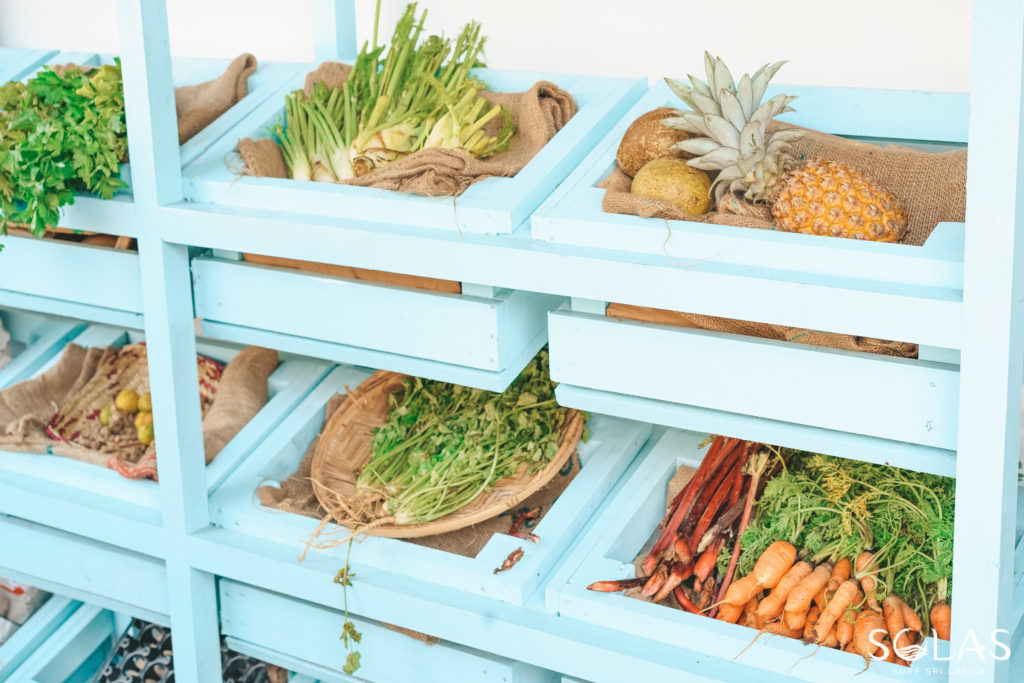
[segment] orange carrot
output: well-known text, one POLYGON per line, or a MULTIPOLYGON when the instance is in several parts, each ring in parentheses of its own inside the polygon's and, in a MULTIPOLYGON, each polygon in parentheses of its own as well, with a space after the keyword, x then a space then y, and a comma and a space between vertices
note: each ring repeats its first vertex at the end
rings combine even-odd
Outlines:
POLYGON ((849 608, 860 600, 860 591, 856 581, 846 580, 838 589, 826 608, 821 614, 812 631, 812 642, 819 643, 823 641, 838 619, 844 615, 849 608))
POLYGON ((758 559, 752 572, 745 577, 732 583, 727 591, 723 602, 738 604, 744 604, 764 589, 773 589, 780 581, 793 564, 796 556, 796 549, 792 544, 785 541, 776 541, 769 546, 758 559))
POLYGON ((776 621, 766 625, 760 630, 765 633, 784 636, 790 638, 799 639, 802 634, 802 629, 788 629, 782 621, 776 621))
POLYGON ((854 629, 854 635, 853 640, 856 652, 864 658, 865 664, 869 665, 872 657, 880 654, 879 646, 874 643, 883 642, 880 637, 886 630, 886 625, 881 613, 871 609, 864 609, 858 617, 854 629))
POLYGON ((876 597, 875 593, 876 581, 874 577, 877 573, 877 566, 874 561, 873 553, 864 550, 858 557, 856 561, 856 568, 857 576, 860 580, 862 589, 867 601, 868 606, 873 610, 882 611, 876 597))
POLYGON ((736 624, 743 611, 743 606, 728 604, 722 604, 715 618, 726 622, 736 624))
POLYGON ((904 601, 902 606, 904 619, 906 627, 918 633, 921 633, 923 626, 921 619, 908 604, 904 601))
POLYGON ((827 585, 827 590, 833 592, 837 590, 840 585, 850 577, 852 568, 852 563, 848 557, 842 557, 834 566, 827 585))
POLYGON ((809 639, 811 634, 811 630, 819 618, 821 611, 820 607, 816 605, 812 605, 807 612, 805 619, 803 635, 805 640, 809 639))
POLYGON ((833 648, 837 647, 838 643, 837 629, 833 627, 826 636, 824 640, 818 646, 829 648, 833 648))
MULTIPOLYGON (((757 614, 763 621, 770 621, 778 618, 782 613, 789 596, 794 589, 812 573, 812 566, 807 561, 801 561, 793 565, 786 573, 766 598, 759 605, 757 614)), ((791 630, 797 627, 789 626, 791 630)))
POLYGON ((858 613, 847 611, 836 623, 836 632, 839 649, 843 649, 853 640, 854 627, 858 613))
POLYGON ((950 637, 951 615, 951 609, 949 605, 942 600, 933 606, 929 613, 931 626, 935 633, 937 638, 948 641, 950 637))
POLYGON ((832 571, 832 565, 826 562, 818 566, 791 591, 786 601, 784 611, 784 617, 786 624, 789 628, 802 628, 812 600, 816 593, 826 585, 832 571))
MULTIPOLYGON (((906 633, 906 626, 904 614, 904 608, 906 604, 901 597, 893 593, 891 593, 884 598, 882 605, 883 607, 883 614, 888 632, 891 640, 894 647, 904 647, 904 641, 906 641, 913 637, 906 633)), ((909 645, 914 643, 905 643, 909 645)))
POLYGON ((669 570, 666 564, 661 564, 644 585, 641 592, 644 597, 650 598, 656 595, 667 580, 669 575, 669 570))

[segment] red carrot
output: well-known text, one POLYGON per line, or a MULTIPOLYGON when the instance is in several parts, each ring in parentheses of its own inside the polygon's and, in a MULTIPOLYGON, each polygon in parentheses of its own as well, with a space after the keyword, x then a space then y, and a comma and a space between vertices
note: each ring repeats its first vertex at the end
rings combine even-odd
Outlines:
POLYGON ((642 573, 649 574, 654 572, 661 554, 678 533, 679 527, 689 511, 697 495, 727 457, 741 442, 737 439, 717 437, 691 480, 676 497, 672 513, 664 527, 661 535, 642 565, 642 573))
POLYGON ((732 467, 721 480, 718 488, 714 493, 699 519, 690 540, 689 547, 692 554, 696 552, 702 536, 708 529, 735 486, 735 482, 742 479, 742 469, 746 459, 745 452, 732 466, 732 467))
POLYGON ((699 609, 686 595, 682 586, 677 586, 674 590, 674 596, 684 610, 691 613, 697 614, 701 613, 699 609))
POLYGON ((711 573, 715 566, 719 552, 725 541, 724 535, 712 543, 700 556, 698 560, 694 565, 693 573, 695 578, 694 589, 700 591, 702 586, 711 573))

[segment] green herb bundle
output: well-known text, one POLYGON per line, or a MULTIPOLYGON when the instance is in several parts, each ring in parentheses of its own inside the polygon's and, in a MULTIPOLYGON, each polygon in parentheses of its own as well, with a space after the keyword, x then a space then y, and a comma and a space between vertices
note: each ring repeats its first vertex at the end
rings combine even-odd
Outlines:
POLYGON ((478 23, 467 24, 454 43, 435 34, 421 40, 427 10, 416 20, 416 3, 409 4, 396 25, 389 48, 377 45, 380 5, 378 0, 372 45, 365 43, 344 85, 334 89, 318 83, 310 96, 298 89, 286 97, 285 125, 273 128, 292 178, 326 182, 342 181, 365 174, 422 149, 434 147, 463 150, 480 159, 509 149, 514 131, 510 113, 499 105, 492 105, 478 95, 486 86, 469 72, 480 65, 484 42, 478 23), (500 114, 504 124, 496 136, 485 133, 484 126, 500 114))
MULTIPOLYGON (((852 460, 794 451, 781 451, 783 466, 780 472, 769 480, 756 504, 756 516, 744 531, 737 576, 746 576, 765 549, 776 539, 793 543, 805 558, 815 563, 844 557, 853 558, 866 549, 873 551, 879 572, 876 578, 880 595, 896 592, 923 616, 935 601, 947 599, 952 573, 955 486, 954 479, 852 460)), ((728 564, 731 546, 718 557, 720 570, 728 564)))
POLYGON ((500 479, 525 471, 534 472, 544 467, 557 453, 560 430, 567 418, 568 409, 558 406, 554 397, 554 386, 548 375, 548 354, 546 349, 536 356, 507 390, 500 394, 447 383, 416 378, 405 381, 404 389, 394 393, 388 421, 376 431, 372 443, 372 456, 359 473, 356 484, 360 492, 383 500, 383 513, 394 516, 396 524, 425 523, 455 512, 492 487, 500 479))
POLYGON ((0 87, 0 234, 6 234, 8 223, 26 224, 34 236, 42 236, 48 227, 56 226, 62 206, 73 204, 75 192, 92 192, 108 200, 124 183, 120 178, 120 162, 128 155, 121 71, 119 62, 114 65, 105 65, 87 74, 75 67, 60 73, 53 70, 43 70, 25 83, 10 82, 0 87))

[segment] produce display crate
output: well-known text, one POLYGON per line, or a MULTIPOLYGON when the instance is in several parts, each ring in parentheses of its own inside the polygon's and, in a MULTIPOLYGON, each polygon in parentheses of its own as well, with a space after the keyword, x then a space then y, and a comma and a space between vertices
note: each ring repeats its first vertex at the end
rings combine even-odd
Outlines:
POLYGON ((531 665, 436 639, 430 642, 397 631, 382 623, 349 616, 363 637, 358 647, 362 659, 357 678, 340 673, 348 653, 337 637, 345 617, 342 612, 223 578, 219 582, 221 629, 231 649, 327 683, 361 680, 376 683, 444 683, 458 681, 518 683, 553 683, 558 680, 557 674, 531 665), (281 623, 292 624, 289 629, 280 628, 281 623))
POLYGON ((26 311, 0 309, 0 323, 10 336, 9 346, 11 354, 11 361, 0 369, 0 388, 25 379, 36 372, 56 350, 62 348, 67 342, 85 329, 85 323, 58 318, 52 316, 26 311))
MULTIPOLYGON (((300 71, 300 65, 292 63, 271 63, 259 63, 257 70, 249 77, 248 95, 181 146, 181 163, 183 167, 201 155, 226 131, 278 90, 282 83, 300 71)), ((131 177, 131 163, 121 164, 121 178, 128 186, 115 194, 111 200, 103 200, 94 196, 81 195, 76 197, 74 204, 65 208, 62 213, 60 227, 78 231, 90 231, 113 235, 138 236, 139 230, 132 206, 131 177)), ((194 58, 172 58, 172 67, 176 86, 199 83, 219 76, 232 60, 226 59, 194 58)), ((114 62, 115 55, 89 52, 55 52, 11 77, 21 80, 31 77, 41 66, 51 65, 75 64, 94 67, 114 62)), ((83 269, 82 274, 102 272, 83 269)))
MULTIPOLYGON (((539 587, 651 433, 649 425, 594 415, 589 423, 590 440, 578 446, 581 470, 532 531, 542 539, 537 543, 504 534, 495 534, 475 557, 465 557, 401 540, 369 536, 354 546, 351 558, 353 566, 392 572, 414 571, 419 578, 437 585, 521 606, 539 587), (494 573, 509 554, 520 547, 526 552, 517 564, 506 572, 494 573)), ((211 497, 211 517, 215 526, 287 545, 294 545, 296 557, 319 524, 319 520, 262 506, 254 497, 258 486, 283 480, 297 469, 308 447, 323 425, 326 404, 333 394, 355 387, 370 374, 362 370, 342 366, 334 370, 245 461, 211 497)), ((327 550, 309 550, 319 560, 336 557, 340 567, 344 565, 345 545, 327 550)), ((335 530, 331 525, 324 532, 335 530)))
MULTIPOLYGON (((883 662, 873 662, 863 674, 864 660, 860 656, 808 645, 794 639, 762 635, 748 650, 743 650, 758 634, 755 630, 628 597, 623 594, 591 592, 585 587, 594 581, 634 578, 633 561, 665 515, 668 483, 680 466, 698 467, 706 448, 700 445, 708 435, 678 430, 666 430, 628 473, 620 489, 603 505, 591 527, 546 589, 546 605, 566 618, 605 626, 652 641, 670 644, 699 642, 704 655, 687 669, 691 674, 721 680, 798 680, 811 682, 856 680, 881 681, 911 673, 907 669, 883 662)), ((917 662, 914 674, 921 674, 928 667, 938 670, 949 664, 926 658, 917 662)), ((927 639, 929 652, 935 653, 935 640, 927 639)), ((940 653, 948 654, 948 644, 941 645, 940 653)), ((940 675, 929 680, 945 679, 940 675)))
POLYGON ((547 341, 547 314, 564 300, 557 296, 503 289, 462 287, 462 294, 450 293, 302 272, 288 268, 253 264, 225 258, 201 257, 192 260, 195 310, 206 336, 242 343, 254 343, 336 361, 385 369, 497 391, 504 390, 547 341))
POLYGON ((114 613, 96 606, 71 602, 72 611, 32 653, 4 680, 13 683, 88 683, 94 680, 110 652, 116 647, 119 633, 114 613))
MULTIPOLYGON (((161 502, 158 484, 154 481, 126 479, 115 471, 69 458, 30 453, 0 452, 0 512, 73 531, 88 537, 162 557, 168 550, 156 531, 161 527, 161 502)), ((251 422, 229 443, 207 467, 206 490, 215 490, 245 457, 309 392, 330 370, 330 363, 315 360, 285 358, 269 379, 270 400, 251 422)), ((117 346, 144 340, 140 332, 102 325, 89 325, 70 340, 83 347, 117 346)), ((42 373, 58 361, 65 344, 44 339, 22 354, 37 359, 19 376, 10 377, 7 385, 42 373)), ((223 362, 230 360, 238 351, 237 347, 221 343, 200 341, 198 348, 200 353, 223 362)))
MULTIPOLYGON (((681 104, 662 81, 647 93, 531 218, 532 237, 574 251, 598 248, 679 272, 681 287, 640 293, 625 280, 621 288, 627 304, 644 297, 644 306, 921 344, 920 359, 900 359, 644 322, 627 322, 608 316, 608 301, 577 300, 550 316, 552 372, 567 393, 605 392, 678 405, 672 427, 713 429, 679 416, 686 409, 751 416, 745 430, 756 431, 766 420, 917 445, 916 452, 951 463, 956 443, 963 270, 964 224, 940 223, 924 246, 884 244, 745 228, 612 214, 601 211, 602 189, 595 186, 614 168, 616 151, 625 129, 638 115, 660 106, 681 104), (887 399, 901 411, 880 411, 865 422, 860 410, 884 382, 887 399), (722 368, 734 368, 744 382, 708 382, 708 374, 720 375, 722 368), (842 385, 827 401, 799 400, 842 385), (773 396, 748 390, 748 386, 774 386, 773 396)), ((937 150, 966 142, 968 103, 966 94, 775 86, 767 95, 784 92, 799 96, 797 112, 783 117, 793 123, 865 140, 927 140, 937 150)), ((614 413, 628 415, 641 409, 622 401, 614 413)))
POLYGON ((9 681, 12 674, 23 662, 43 645, 70 615, 75 612, 81 603, 61 596, 53 595, 5 642, 0 647, 0 680, 9 681))
POLYGON ((509 233, 515 230, 574 167, 601 136, 643 92, 643 80, 633 79, 480 69, 473 72, 494 91, 523 92, 540 80, 551 81, 568 91, 575 98, 579 111, 518 174, 510 178, 489 178, 473 185, 457 198, 430 198, 406 193, 326 183, 303 182, 286 179, 238 177, 223 161, 235 150, 238 139, 264 137, 266 129, 283 118, 285 94, 302 87, 309 68, 295 75, 184 170, 185 199, 202 204, 277 212, 284 210, 303 216, 341 217, 365 222, 392 223, 461 233, 509 233))
MULTIPOLYGON (((85 232, 120 236, 119 247, 53 239, 37 240, 23 232, 0 239, 4 247, 4 266, 0 271, 0 302, 14 302, 41 311, 84 318, 109 324, 142 327, 141 273, 137 250, 128 249, 130 238, 139 235, 138 221, 132 203, 130 164, 122 164, 121 177, 128 185, 108 200, 82 195, 62 211, 59 232, 71 234, 85 232), (40 266, 47 267, 47 277, 39 277, 40 266)), ((181 146, 181 165, 187 164, 205 150, 224 132, 265 99, 298 70, 296 64, 269 63, 260 65, 249 79, 249 94, 216 120, 181 146)), ((177 83, 189 84, 211 79, 223 72, 230 60, 216 59, 178 58, 172 64, 177 83)), ((77 52, 45 52, 45 59, 32 59, 25 63, 30 65, 9 78, 28 78, 42 65, 74 63, 89 67, 113 62, 113 55, 77 52)))
POLYGON ((22 79, 25 74, 32 72, 52 57, 58 53, 54 50, 0 47, 0 82, 22 79))

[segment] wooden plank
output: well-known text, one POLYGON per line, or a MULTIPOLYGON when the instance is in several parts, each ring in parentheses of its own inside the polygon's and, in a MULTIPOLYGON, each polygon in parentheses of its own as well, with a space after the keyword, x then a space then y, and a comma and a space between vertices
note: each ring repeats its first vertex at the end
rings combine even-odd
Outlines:
MULTIPOLYGON (((233 638, 260 646, 271 652, 288 653, 289 657, 309 663, 324 671, 339 671, 344 664, 347 651, 337 643, 337 626, 343 619, 344 613, 232 581, 222 580, 220 584, 222 631, 233 638), (279 623, 302 624, 301 629, 280 629, 279 623), (265 617, 273 613, 273 620, 265 617)), ((392 630, 378 622, 357 617, 350 617, 364 638, 357 648, 362 656, 358 677, 382 683, 403 683, 407 681, 522 681, 523 677, 516 675, 515 663, 509 659, 447 643, 428 644, 392 630)))
MULTIPOLYGON (((272 330, 326 341, 495 371, 504 369, 500 364, 498 339, 506 331, 499 326, 499 312, 506 304, 501 299, 485 300, 377 284, 342 278, 307 274, 283 269, 196 258, 192 265, 195 287, 196 316, 216 322, 272 330), (299 300, 322 314, 310 316, 307 308, 294 305, 299 300), (279 297, 282 291, 290 292, 287 298, 279 297)), ((535 317, 543 318, 547 309, 534 305, 535 317)), ((538 331, 535 324, 529 331, 531 339, 538 331)))
POLYGON ((138 256, 135 252, 28 237, 8 236, 4 241, 5 264, 0 273, 0 289, 12 290, 35 296, 68 300, 76 303, 142 314, 141 277, 138 256), (45 264, 48 271, 47 277, 39 277, 40 268, 45 264))
MULTIPOLYGON (((1013 562, 1021 406, 1021 384, 1024 377, 1024 241, 1019 237, 1024 227, 1024 209, 1021 205, 1024 114, 1021 78, 1024 56, 1024 4, 1002 0, 980 0, 974 3, 971 69, 971 115, 969 140, 967 225, 965 248, 964 301, 956 503, 951 644, 956 647, 981 640, 981 646, 961 648, 956 664, 961 672, 969 671, 971 681, 1009 681, 1009 663, 993 645, 990 638, 1013 631, 1013 562), (1003 78, 994 78, 995 69, 1001 70, 1003 78)), ((967 680, 963 672, 954 680, 967 680)))
POLYGON ((14 671, 46 641, 63 622, 79 607, 81 603, 55 594, 24 624, 0 646, 0 680, 8 680, 14 671))
POLYGON ((358 51, 356 33, 354 0, 313 0, 312 8, 315 62, 353 60, 358 51))
POLYGON ((74 322, 54 321, 21 353, 12 359, 10 363, 0 369, 0 388, 5 388, 32 376, 56 353, 63 349, 70 340, 76 337, 85 329, 83 325, 74 322))
POLYGON ((540 292, 653 307, 954 348, 959 348, 961 292, 942 288, 886 285, 837 276, 812 282, 768 268, 757 270, 707 262, 687 267, 668 262, 663 258, 539 243, 522 232, 509 237, 466 235, 464 239, 396 225, 371 226, 340 218, 318 217, 303 218, 290 214, 181 203, 168 207, 168 218, 175 228, 164 232, 164 238, 172 242, 335 263, 540 292), (280 241, 279 234, 289 234, 288 241, 280 241))
POLYGON ((764 443, 777 444, 808 451, 898 467, 945 476, 955 476, 956 455, 954 451, 836 431, 755 417, 739 413, 721 411, 588 388, 561 383, 555 391, 560 404, 582 410, 649 422, 675 428, 731 436, 764 443))
POLYGON ((25 683, 29 681, 69 681, 98 648, 103 647, 106 653, 115 645, 114 618, 111 612, 92 605, 82 605, 60 626, 41 648, 35 651, 11 676, 12 683, 25 683))
POLYGON ((168 604, 164 564, 154 558, 87 539, 62 531, 6 516, 0 516, 0 535, 5 547, 31 548, 32 552, 6 554, 0 558, 0 575, 79 600, 163 624, 167 623, 168 604))
POLYGON ((955 407, 959 381, 957 366, 819 348, 727 334, 613 320, 596 316, 560 311, 550 315, 551 373, 556 381, 584 387, 799 424, 952 450, 956 442, 957 427, 955 407), (770 387, 772 392, 751 391, 751 387, 770 387), (724 377, 741 377, 743 382, 725 381, 724 377), (864 409, 870 410, 871 420, 863 420, 864 409))

